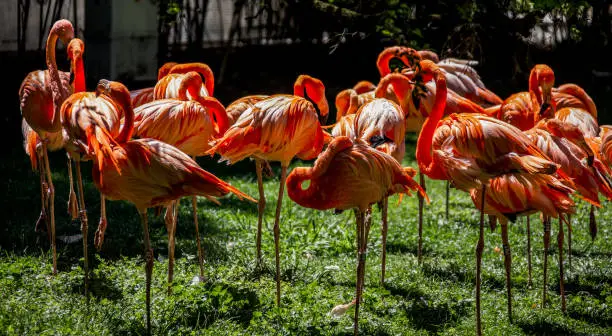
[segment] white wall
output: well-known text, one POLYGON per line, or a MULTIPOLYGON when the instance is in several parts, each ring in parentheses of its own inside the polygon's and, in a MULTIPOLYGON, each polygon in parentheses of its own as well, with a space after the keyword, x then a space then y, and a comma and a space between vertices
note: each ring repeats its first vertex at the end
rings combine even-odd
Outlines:
MULTIPOLYGON (((18 47, 17 35, 18 29, 18 0, 0 0, 0 51, 16 51, 18 47)), ((26 45, 26 50, 38 50, 40 24, 40 6, 36 0, 32 0, 29 11, 28 18, 26 45)), ((82 30, 84 27, 84 0, 76 0, 78 22, 76 22, 79 31, 75 33, 77 37, 82 37, 82 30)), ((73 8, 74 4, 74 0, 65 0, 60 16, 69 20, 74 23, 73 8)), ((43 38, 42 48, 44 49, 44 45, 50 28, 54 23, 51 18, 53 8, 57 0, 46 0, 42 10, 46 10, 48 2, 51 2, 51 9, 47 25, 43 38)), ((44 11, 43 13, 43 21, 44 19, 44 11)))

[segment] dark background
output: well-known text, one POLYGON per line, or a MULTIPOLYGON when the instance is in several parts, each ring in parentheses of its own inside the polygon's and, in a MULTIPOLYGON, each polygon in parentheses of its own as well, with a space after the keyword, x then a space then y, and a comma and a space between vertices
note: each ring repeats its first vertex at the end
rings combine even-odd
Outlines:
MULTIPOLYGON (((334 119, 334 99, 337 92, 364 79, 377 82, 379 78, 375 63, 378 53, 386 46, 404 44, 419 49, 426 48, 448 57, 473 58, 481 63, 476 67, 485 84, 503 99, 515 92, 527 90, 528 72, 535 63, 546 63, 555 70, 556 85, 572 82, 584 87, 597 104, 600 124, 612 123, 612 8, 608 1, 531 1, 533 9, 518 8, 515 1, 370 1, 258 1, 234 0, 234 17, 251 18, 247 23, 233 26, 228 40, 217 44, 192 42, 201 39, 203 10, 191 8, 182 1, 150 0, 158 6, 159 34, 158 65, 170 60, 178 62, 195 61, 206 62, 213 70, 216 77, 215 96, 225 105, 246 94, 291 92, 293 82, 299 74, 306 73, 319 78, 325 83, 331 110, 330 121, 334 119), (566 20, 558 24, 572 32, 571 37, 552 47, 527 40, 530 30, 550 13, 566 13, 566 20), (185 12, 199 13, 188 18, 190 43, 186 45, 169 40, 167 35, 180 20, 187 20, 185 12), (277 40, 290 39, 292 44, 258 44, 258 38, 277 40), (327 32, 331 38, 323 43, 322 33, 327 32), (590 17, 586 14, 589 8, 594 12, 590 17), (235 46, 237 40, 242 46, 235 46)), ((5 104, 2 129, 8 149, 3 155, 14 156, 22 141, 17 91, 22 80, 29 71, 45 68, 44 51, 16 51, 0 53, 3 79, 2 100, 5 104)), ((87 86, 90 91, 100 78, 108 78, 108 70, 100 65, 99 41, 105 39, 104 31, 111 17, 110 1, 86 1, 86 27, 80 27, 86 46, 95 45, 97 49, 88 47, 85 56, 87 86)), ((155 82, 137 82, 127 75, 118 78, 131 89, 153 86, 155 82)), ((60 69, 68 69, 65 53, 60 47, 57 57, 60 69)), ((205 8, 208 1, 197 0, 197 4, 205 8)), ((27 160, 25 155, 9 159, 27 160)))

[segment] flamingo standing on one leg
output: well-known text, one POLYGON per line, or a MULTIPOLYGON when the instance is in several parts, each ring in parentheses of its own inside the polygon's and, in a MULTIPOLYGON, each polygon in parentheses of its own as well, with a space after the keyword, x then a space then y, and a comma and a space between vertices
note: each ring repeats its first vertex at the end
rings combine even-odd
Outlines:
MULTIPOLYGON (((284 185, 287 174, 287 168, 291 160, 296 156, 304 160, 313 159, 321 152, 325 139, 325 133, 321 128, 327 117, 329 108, 325 96, 325 87, 321 81, 307 75, 301 75, 294 84, 294 95, 273 95, 256 103, 253 107, 244 112, 238 120, 213 147, 208 153, 212 156, 215 152, 231 164, 248 157, 269 161, 281 161, 281 177, 275 217, 274 229, 276 269, 276 303, 280 306, 280 249, 279 244, 280 236, 280 213, 284 191, 284 185)), ((258 177, 261 170, 258 165, 258 177)), ((263 210, 260 206, 260 217, 263 210)))
MULTIPOLYGON (((58 38, 66 45, 74 37, 74 31, 71 23, 67 20, 59 20, 52 25, 46 44, 46 62, 48 69, 44 71, 35 71, 28 74, 22 83, 19 91, 21 115, 26 122, 36 133, 41 140, 43 161, 41 164, 45 171, 45 179, 48 189, 47 199, 49 203, 49 207, 51 246, 53 257, 53 274, 57 274, 57 259, 55 239, 55 224, 54 207, 55 193, 49 165, 47 146, 51 141, 51 137, 58 136, 53 134, 61 131, 60 107, 63 101, 70 93, 69 74, 59 72, 56 64, 55 51, 58 38)), ((43 205, 47 201, 43 200, 43 205)))
POLYGON ((133 113, 129 92, 122 83, 100 80, 95 94, 109 98, 125 112, 125 121, 120 133, 115 139, 116 143, 110 151, 96 152, 101 162, 93 166, 93 178, 95 186, 110 200, 125 200, 134 204, 140 214, 144 232, 146 284, 147 330, 150 335, 151 330, 150 307, 150 296, 151 276, 153 265, 153 251, 150 245, 146 212, 149 207, 166 206, 184 196, 197 195, 209 198, 220 197, 231 192, 240 198, 256 202, 252 198, 199 167, 195 161, 175 147, 153 139, 130 140, 133 130, 133 113))
MULTIPOLYGON (((155 139, 174 146, 193 158, 204 155, 211 148, 209 142, 225 133, 228 126, 228 118, 224 107, 218 100, 212 97, 203 97, 199 96, 202 83, 200 75, 195 72, 188 72, 182 81, 178 94, 178 99, 161 99, 142 105, 135 109, 134 135, 138 137, 155 139), (187 100, 188 93, 192 100, 187 100)), ((174 220, 167 224, 169 233, 169 252, 168 287, 170 293, 172 283, 174 260, 174 237, 176 225, 176 216, 166 216, 174 220)), ((197 197, 192 195, 192 204, 200 270, 200 279, 204 278, 204 268, 203 264, 204 256, 201 246, 197 216, 197 197)), ((173 206, 169 211, 177 208, 173 206)))
MULTIPOLYGON (((405 153, 405 122, 403 113, 401 109, 396 103, 384 98, 376 98, 376 99, 362 106, 355 115, 346 115, 333 129, 332 135, 336 137, 342 135, 347 136, 352 139, 357 138, 363 140, 371 146, 388 154, 401 163, 405 153), (352 124, 348 127, 344 125, 352 120, 352 124)), ((386 268, 386 256, 387 224, 388 201, 386 197, 379 203, 382 213, 382 221, 381 230, 382 240, 381 269, 381 284, 384 284, 386 268)))
POLYGON ((341 136, 332 140, 327 149, 317 159, 312 168, 301 167, 295 168, 287 178, 287 189, 289 197, 298 204, 304 207, 320 210, 334 209, 338 210, 355 209, 357 225, 357 241, 358 257, 354 325, 354 334, 358 335, 358 320, 365 273, 365 263, 370 222, 370 217, 365 221, 366 211, 370 210, 372 204, 382 201, 389 196, 396 193, 409 193, 413 191, 417 191, 427 197, 425 193, 411 177, 415 171, 411 168, 402 168, 394 158, 387 154, 371 148, 365 143, 360 140, 351 141, 348 137, 341 136), (301 189, 304 181, 311 181, 307 189, 301 189))
MULTIPOLYGON (((120 126, 121 120, 126 112, 112 100, 106 96, 97 96, 95 92, 77 92, 68 97, 61 106, 61 115, 63 131, 65 138, 64 148, 75 162, 76 168, 76 176, 79 198, 79 207, 83 240, 85 294, 88 290, 88 249, 87 245, 88 235, 88 222, 85 204, 80 162, 93 159, 99 168, 103 163, 104 155, 110 156, 111 145, 120 135, 120 126)), ((101 193, 101 218, 95 238, 95 246, 100 248, 106 226, 105 205, 104 197, 101 193)), ((81 40, 73 39, 71 46, 75 42, 75 53, 82 53, 84 46, 81 40)), ((84 76, 82 67, 75 74, 77 79, 84 84, 84 76)))
POLYGON ((565 185, 552 174, 557 172, 557 166, 546 157, 537 147, 533 146, 530 139, 517 128, 490 117, 477 114, 454 114, 441 120, 446 102, 446 82, 444 74, 433 62, 426 60, 420 62, 420 77, 424 81, 435 80, 437 94, 432 112, 424 124, 418 139, 416 155, 420 170, 433 179, 450 180, 459 189, 470 192, 473 202, 481 209, 479 238, 476 249, 477 262, 476 273, 476 329, 479 336, 482 332, 480 317, 480 270, 482 251, 484 244, 484 212, 492 214, 499 218, 502 228, 502 237, 504 245, 509 317, 511 319, 510 254, 507 233, 507 221, 521 215, 542 211, 544 215, 555 218, 574 211, 574 204, 569 195, 573 189, 565 185))

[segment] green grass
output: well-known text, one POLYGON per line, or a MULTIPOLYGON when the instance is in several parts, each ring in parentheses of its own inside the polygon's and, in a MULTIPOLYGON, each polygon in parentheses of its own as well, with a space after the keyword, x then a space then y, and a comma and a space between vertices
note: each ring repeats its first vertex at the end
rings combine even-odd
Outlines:
MULTIPOLYGON (((348 302, 354 297, 356 265, 354 217, 351 211, 336 214, 301 208, 285 196, 281 218, 282 305, 278 309, 275 304, 273 221, 278 189, 278 165, 273 165, 277 176, 264 182, 267 202, 263 240, 264 268, 257 270, 254 263, 257 206, 229 197, 222 199, 219 207, 200 197, 198 213, 206 256, 206 282, 191 286, 191 281, 198 271, 190 202, 181 202, 177 236, 174 295, 166 296, 167 240, 162 217, 155 217, 149 210, 150 228, 155 257, 152 292, 152 320, 155 334, 192 335, 352 335, 352 309, 338 319, 328 314, 335 305, 348 302)), ((88 303, 83 295, 82 240, 67 244, 58 238, 59 274, 51 277, 51 261, 46 234, 33 231, 40 208, 38 177, 30 170, 28 160, 18 147, 0 165, 6 186, 2 215, 6 225, 0 228, 0 330, 9 335, 144 335, 145 298, 142 231, 135 206, 121 201, 107 201, 109 225, 103 250, 93 251, 93 236, 99 216, 99 197, 90 179, 90 163, 83 164, 90 231, 91 299, 88 303)), ((479 216, 468 196, 456 190, 451 190, 449 220, 444 215, 444 182, 427 180, 427 189, 432 201, 425 209, 423 265, 417 264, 417 199, 406 196, 398 206, 396 196, 390 198, 387 279, 384 289, 380 284, 380 213, 375 206, 369 243, 364 300, 360 317, 360 327, 363 335, 458 335, 475 334, 474 304, 475 248, 479 216)), ((548 305, 541 309, 543 248, 541 223, 537 215, 532 216, 533 288, 527 286, 526 232, 524 218, 509 226, 513 259, 514 324, 509 324, 506 312, 505 281, 502 255, 494 247, 501 247, 500 229, 485 232, 482 303, 485 335, 595 335, 612 334, 612 233, 608 225, 612 212, 607 204, 598 212, 599 234, 593 243, 588 233, 588 207, 580 201, 574 218, 572 270, 566 266, 567 315, 562 314, 560 308, 556 235, 559 224, 554 220, 549 260, 548 305)), ((66 212, 68 189, 64 153, 51 153, 51 162, 56 190, 57 236, 62 237, 81 233, 78 221, 70 222, 66 212)), ((253 162, 246 161, 229 168, 206 158, 199 158, 201 165, 254 197, 258 195, 253 162)), ((410 157, 403 164, 415 167, 414 157, 410 157)), ((415 153, 413 138, 406 153, 415 153)), ((310 164, 297 161, 293 166, 310 164)))

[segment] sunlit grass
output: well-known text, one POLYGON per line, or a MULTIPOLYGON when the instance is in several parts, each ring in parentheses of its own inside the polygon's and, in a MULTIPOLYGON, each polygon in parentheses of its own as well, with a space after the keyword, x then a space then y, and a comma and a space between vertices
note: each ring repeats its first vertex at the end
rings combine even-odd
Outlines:
MULTIPOLYGON (((351 301, 355 290, 355 223, 352 211, 336 214, 301 208, 285 196, 281 218, 282 306, 275 307, 273 219, 278 189, 278 166, 274 166, 277 177, 264 181, 267 205, 263 238, 264 267, 257 269, 254 264, 257 205, 240 201, 233 197, 223 198, 219 207, 200 197, 198 204, 200 228, 206 255, 206 282, 196 285, 190 284, 199 271, 190 202, 185 200, 181 203, 177 237, 174 295, 166 296, 167 240, 162 217, 156 217, 149 211, 151 237, 156 259, 153 280, 153 325, 155 334, 250 335, 325 335, 352 334, 352 310, 337 320, 328 314, 334 306, 351 301)), ((58 240, 59 274, 53 278, 46 235, 32 231, 40 209, 38 178, 29 168, 29 162, 20 150, 14 149, 14 159, 0 164, 8 189, 2 206, 5 226, 0 231, 0 330, 10 335, 37 334, 119 335, 144 334, 144 273, 142 231, 136 209, 126 202, 108 201, 107 208, 109 226, 102 252, 93 251, 93 237, 99 214, 99 196, 90 179, 90 163, 83 164, 90 231, 91 298, 88 304, 82 293, 82 241, 66 244, 58 240)), ((417 199, 405 197, 399 205, 397 195, 390 198, 386 287, 380 286, 380 213, 375 206, 367 258, 366 285, 360 323, 363 335, 461 335, 474 333, 474 253, 479 217, 468 195, 451 189, 450 218, 445 219, 443 182, 427 180, 427 190, 432 201, 426 208, 422 266, 417 264, 417 199)), ((543 248, 541 223, 538 216, 532 216, 533 289, 527 286, 526 233, 523 218, 510 226, 510 240, 513 258, 514 324, 509 324, 506 312, 505 281, 502 255, 494 249, 501 246, 500 232, 486 229, 483 263, 483 328, 486 335, 561 334, 612 334, 612 234, 609 228, 610 208, 607 203, 598 213, 599 233, 594 243, 588 233, 588 206, 579 202, 579 214, 574 216, 572 269, 566 262, 567 315, 561 314, 560 305, 556 235, 559 223, 553 222, 549 263, 548 307, 541 309, 543 248)), ((51 162, 56 190, 57 236, 62 237, 80 233, 80 224, 69 220, 66 210, 68 191, 64 154, 53 153, 51 162)), ((253 162, 246 161, 229 168, 202 157, 201 165, 250 195, 258 196, 253 162)), ((413 156, 403 164, 416 167, 413 156)), ((406 153, 413 153, 414 143, 410 142, 406 153)))

